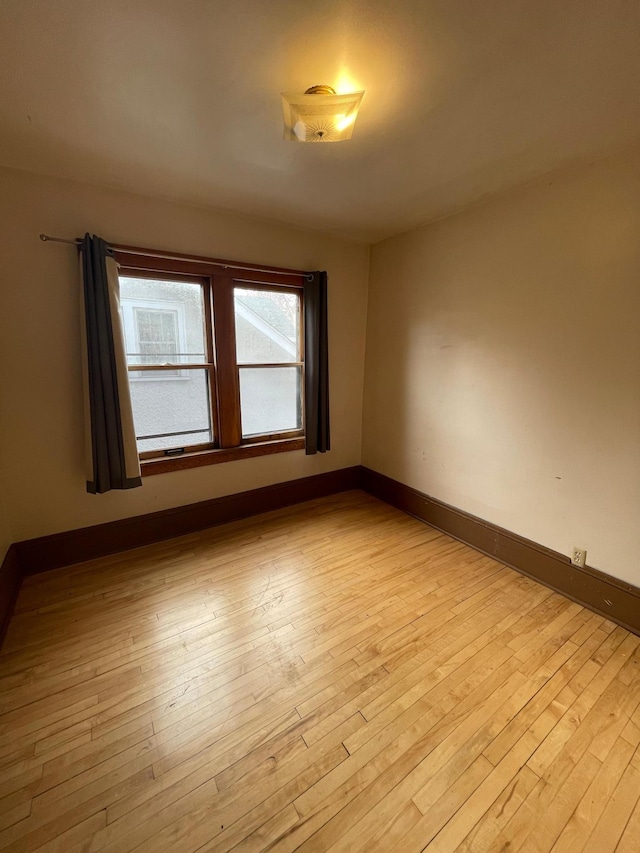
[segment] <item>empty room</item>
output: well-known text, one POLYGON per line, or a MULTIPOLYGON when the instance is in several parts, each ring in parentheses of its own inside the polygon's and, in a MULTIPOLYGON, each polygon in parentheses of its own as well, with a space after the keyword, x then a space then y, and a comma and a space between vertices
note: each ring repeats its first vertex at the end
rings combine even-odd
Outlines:
POLYGON ((640 5, 634 0, 53 0, 0 0, 0 853, 214 853, 247 851, 490 853, 640 853, 640 5))

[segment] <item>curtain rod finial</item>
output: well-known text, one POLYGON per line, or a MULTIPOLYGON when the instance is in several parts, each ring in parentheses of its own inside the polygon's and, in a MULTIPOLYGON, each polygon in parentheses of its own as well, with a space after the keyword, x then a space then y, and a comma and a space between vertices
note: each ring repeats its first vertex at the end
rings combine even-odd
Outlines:
POLYGON ((46 234, 42 233, 39 236, 40 240, 44 242, 48 241, 50 239, 46 234))

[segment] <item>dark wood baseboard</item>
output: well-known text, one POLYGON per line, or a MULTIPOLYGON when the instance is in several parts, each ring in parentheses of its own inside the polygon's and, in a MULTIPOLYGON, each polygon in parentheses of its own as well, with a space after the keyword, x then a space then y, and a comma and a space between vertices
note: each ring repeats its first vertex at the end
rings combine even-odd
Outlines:
POLYGON ((360 466, 348 468, 276 484, 261 488, 153 513, 23 541, 14 545, 23 575, 33 574, 116 553, 248 517, 265 512, 358 487, 360 478, 360 466))
POLYGON ((15 605, 22 580, 22 573, 15 544, 11 544, 0 566, 0 648, 4 639, 15 605))
POLYGON ((361 487, 369 493, 534 579, 601 615, 610 619, 636 634, 640 634, 640 589, 590 567, 580 568, 572 565, 569 558, 559 553, 442 502, 363 466, 361 470, 361 487))

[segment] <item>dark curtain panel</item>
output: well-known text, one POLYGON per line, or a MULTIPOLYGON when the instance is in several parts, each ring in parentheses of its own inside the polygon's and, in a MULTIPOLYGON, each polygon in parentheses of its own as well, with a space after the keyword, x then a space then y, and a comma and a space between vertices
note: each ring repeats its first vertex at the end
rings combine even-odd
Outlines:
POLYGON ((327 272, 315 272, 312 280, 305 289, 304 297, 305 303, 305 398, 306 454, 324 453, 330 449, 329 380, 328 373, 328 334, 327 311, 327 272))
POLYGON ((129 489, 142 485, 134 432, 119 304, 119 288, 116 263, 112 251, 102 239, 86 234, 81 246, 84 305, 84 331, 86 347, 84 360, 86 425, 88 478, 87 491, 91 493, 103 493, 113 489, 129 489))

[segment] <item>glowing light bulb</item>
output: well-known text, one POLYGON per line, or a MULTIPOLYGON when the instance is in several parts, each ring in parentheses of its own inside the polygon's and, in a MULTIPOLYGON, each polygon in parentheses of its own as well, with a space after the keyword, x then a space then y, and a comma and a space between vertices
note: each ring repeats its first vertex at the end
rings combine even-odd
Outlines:
POLYGON ((336 116, 335 126, 337 130, 341 132, 343 131, 355 122, 356 115, 352 113, 351 115, 340 115, 336 116))

